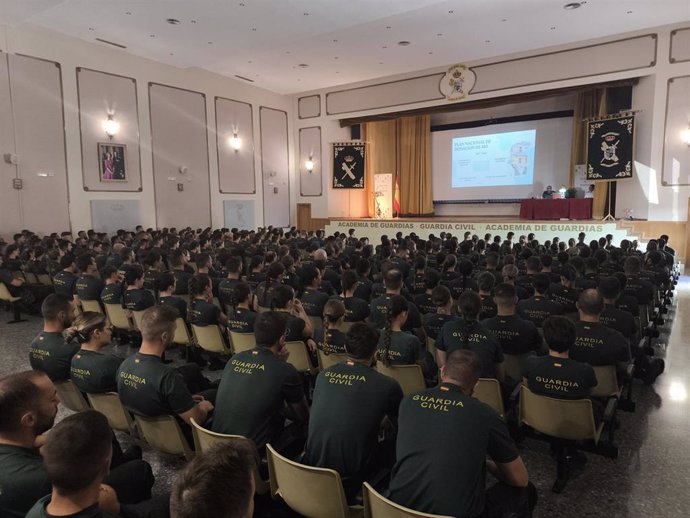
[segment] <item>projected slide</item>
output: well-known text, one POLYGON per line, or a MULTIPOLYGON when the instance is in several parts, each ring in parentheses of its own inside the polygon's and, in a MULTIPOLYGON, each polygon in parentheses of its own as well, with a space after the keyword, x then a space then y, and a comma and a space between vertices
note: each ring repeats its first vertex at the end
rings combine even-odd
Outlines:
POLYGON ((522 131, 508 132, 479 136, 456 138, 452 139, 452 156, 451 160, 452 188, 504 186, 519 185, 531 185, 533 181, 534 169, 536 129, 522 131))

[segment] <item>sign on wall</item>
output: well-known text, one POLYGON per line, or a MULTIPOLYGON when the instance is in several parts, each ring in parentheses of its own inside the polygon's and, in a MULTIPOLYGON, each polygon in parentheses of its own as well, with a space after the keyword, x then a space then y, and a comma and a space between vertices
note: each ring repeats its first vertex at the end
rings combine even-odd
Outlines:
POLYGON ((333 143, 333 189, 364 189, 364 172, 366 149, 366 143, 360 142, 346 142, 342 143, 333 143))
POLYGON ((255 205, 253 200, 223 200, 224 220, 224 226, 228 228, 236 228, 240 230, 255 230, 255 205))
POLYGON ((607 181, 632 178, 633 174, 633 154, 634 114, 630 114, 611 118, 588 121, 587 172, 586 180, 595 181, 607 181))

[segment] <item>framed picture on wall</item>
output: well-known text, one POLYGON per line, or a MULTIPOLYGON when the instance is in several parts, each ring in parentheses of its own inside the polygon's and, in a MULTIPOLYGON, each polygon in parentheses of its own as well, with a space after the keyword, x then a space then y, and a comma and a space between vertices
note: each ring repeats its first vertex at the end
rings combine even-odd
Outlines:
POLYGON ((101 182, 122 182, 127 181, 126 154, 126 145, 109 142, 98 142, 99 173, 101 182))

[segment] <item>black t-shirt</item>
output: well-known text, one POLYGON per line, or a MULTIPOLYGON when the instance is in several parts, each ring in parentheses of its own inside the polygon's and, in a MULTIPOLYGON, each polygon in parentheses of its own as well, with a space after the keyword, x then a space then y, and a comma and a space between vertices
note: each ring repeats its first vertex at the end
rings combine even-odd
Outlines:
MULTIPOLYGON (((47 508, 51 501, 51 495, 46 495, 46 496, 37 501, 27 514, 25 518, 55 518, 54 516, 48 513, 47 508)), ((66 518, 112 518, 112 514, 106 514, 99 508, 98 503, 92 505, 75 513, 71 514, 66 518)))
POLYGON ((52 489, 41 456, 37 450, 32 450, 10 445, 0 444, 0 515, 4 518, 24 518, 27 513, 38 499, 50 494, 52 489))
POLYGON ((236 279, 223 279, 218 286, 218 298, 223 307, 235 305, 238 301, 235 300, 235 290, 237 285, 243 281, 236 279))
POLYGON ((437 336, 435 344, 437 349, 448 354, 457 349, 465 349, 473 351, 479 356, 482 367, 481 377, 490 378, 496 378, 495 364, 503 363, 503 355, 500 345, 494 335, 477 321, 468 322, 458 319, 445 324, 437 336))
POLYGON ((306 289, 300 299, 307 315, 317 317, 322 317, 324 308, 330 297, 328 294, 317 290, 306 289))
POLYGON ((629 341, 619 332, 600 323, 592 323, 579 321, 575 323, 576 329, 576 342, 569 352, 570 358, 596 366, 614 365, 631 360, 629 341))
POLYGON ((342 477, 355 477, 363 475, 377 446, 377 437, 382 420, 386 416, 395 423, 397 419, 398 408, 403 395, 399 383, 367 366, 348 360, 324 370, 317 376, 310 415, 309 430, 304 461, 308 465, 333 469, 339 472, 342 477))
POLYGON ((337 298, 343 302, 346 310, 345 319, 346 322, 360 322, 369 317, 370 313, 369 303, 366 301, 355 296, 351 297, 332 297, 337 298))
POLYGON ((359 277, 353 294, 355 298, 356 297, 366 301, 370 300, 372 292, 372 282, 368 279, 364 277, 359 277))
POLYGON ((632 314, 617 308, 611 305, 605 305, 603 312, 600 315, 600 321, 606 326, 614 329, 619 332, 628 339, 637 334, 637 326, 634 318, 632 314))
POLYGON ((103 287, 103 283, 99 278, 89 275, 81 275, 76 282, 76 292, 80 300, 94 301, 98 301, 103 287))
POLYGON ((73 356, 71 363, 70 375, 73 382, 82 392, 91 393, 117 392, 117 373, 121 364, 124 359, 114 356, 98 352, 81 349, 73 356))
POLYGON ((219 308, 213 304, 201 299, 195 299, 190 302, 188 313, 189 322, 194 325, 201 326, 218 325, 221 312, 220 308, 219 308))
POLYGON ((229 331, 240 333, 254 333, 254 324, 257 314, 246 308, 238 307, 228 315, 227 327, 229 331))
POLYGON ((544 320, 550 316, 558 315, 562 315, 564 311, 563 306, 559 303, 540 295, 536 295, 531 298, 519 301, 517 307, 518 314, 523 318, 532 322, 538 327, 542 327, 544 320))
POLYGON ((100 295, 101 301, 105 304, 117 304, 122 305, 123 301, 123 285, 119 283, 115 283, 113 284, 105 285, 100 295))
POLYGON ((305 397, 301 378, 294 366, 276 357, 269 348, 258 347, 250 351, 244 351, 233 356, 224 369, 217 395, 213 423, 213 431, 221 433, 242 435, 254 441, 258 448, 262 448, 282 431, 284 420, 282 410, 285 403, 292 404, 299 402, 305 397))
POLYGON ((172 272, 176 281, 176 287, 174 295, 185 295, 189 293, 188 286, 189 280, 193 277, 193 273, 190 273, 184 270, 175 270, 172 272))
POLYGON ((173 307, 177 310, 180 318, 186 320, 187 316, 187 304, 185 300, 179 297, 172 295, 170 296, 164 296, 160 297, 160 304, 162 304, 173 307))
POLYGON ((437 338, 438 334, 445 324, 450 321, 458 320, 458 316, 436 313, 427 313, 422 318, 422 326, 428 336, 435 340, 437 338))
POLYGON ((450 289, 453 299, 457 300, 463 292, 471 290, 478 291, 477 283, 469 277, 465 277, 459 276, 458 278, 452 281, 448 284, 448 288, 450 289))
POLYGON ((268 281, 263 281, 256 287, 255 293, 257 300, 258 305, 270 309, 273 297, 273 288, 280 285, 279 283, 275 282, 268 283, 268 281))
POLYGON ((72 357, 79 351, 79 345, 74 341, 66 343, 61 332, 49 332, 41 331, 32 342, 30 348, 30 364, 33 370, 45 372, 53 382, 64 381, 70 378, 70 370, 72 357))
MULTIPOLYGON (((415 335, 402 331, 391 332, 391 342, 388 354, 391 365, 410 365, 420 363, 423 359, 425 348, 420 341, 415 335)), ((385 332, 381 332, 377 348, 377 358, 382 362, 385 352, 385 332)))
POLYGON ((654 285, 648 281, 639 276, 629 276, 625 287, 623 293, 630 295, 636 298, 638 305, 646 305, 652 302, 654 293, 654 285))
POLYGON ((326 354, 346 354, 347 352, 345 348, 346 340, 346 334, 337 329, 329 330, 327 337, 325 331, 322 327, 314 331, 313 337, 318 349, 322 351, 326 354))
MULTIPOLYGON (((389 300, 394 296, 389 294, 384 294, 383 296, 372 299, 370 306, 370 319, 378 329, 385 327, 387 319, 386 315, 388 310, 389 300)), ((402 331, 409 331, 409 332, 422 327, 421 316, 418 309, 414 303, 408 302, 408 317, 402 331)))
POLYGON ((75 292, 75 288, 78 277, 73 273, 62 269, 61 271, 56 273, 53 278, 55 293, 61 294, 67 296, 71 299, 75 292))
POLYGON ((305 341, 303 333, 305 326, 305 322, 300 318, 290 314, 285 313, 287 314, 286 328, 285 337, 286 341, 305 341))
POLYGON ((155 298, 152 293, 145 289, 141 288, 142 289, 133 289, 125 291, 124 296, 124 304, 126 308, 132 311, 142 311, 156 304, 155 298))
POLYGON ((144 274, 144 288, 148 290, 157 290, 157 281, 161 274, 160 270, 151 269, 147 269, 144 274))
POLYGON ((622 310, 630 313, 635 317, 639 316, 639 305, 636 297, 625 293, 621 293, 618 299, 617 303, 617 307, 622 310))
POLYGON ((423 294, 426 290, 426 274, 424 270, 416 270, 411 272, 409 276, 406 281, 406 283, 410 292, 415 295, 423 294))
POLYGON ((481 303, 481 310, 479 316, 479 320, 483 319, 495 317, 497 313, 497 307, 491 295, 480 295, 481 303))
POLYGON ((528 387, 533 393, 560 399, 580 399, 588 397, 592 390, 597 384, 597 378, 591 365, 567 358, 560 358, 549 356, 532 356, 527 359, 525 376, 528 380, 528 387))
POLYGON ((250 272, 250 273, 247 277, 247 282, 250 286, 254 288, 260 283, 264 281, 266 277, 265 273, 261 272, 250 272))
POLYGON ((192 409, 195 403, 181 375, 173 368, 163 363, 162 359, 157 356, 137 352, 123 361, 118 372, 118 394, 124 406, 137 415, 152 417, 163 415, 179 415, 192 409))
POLYGON ((431 294, 426 293, 422 293, 414 296, 414 303, 419 310, 420 314, 424 315, 431 313, 436 313, 437 309, 436 305, 433 303, 432 299, 431 294))
POLYGON ((535 325, 531 321, 523 319, 515 315, 510 316, 498 316, 488 319, 482 321, 481 324, 491 331, 497 338, 504 354, 516 355, 520 355, 535 351, 539 351, 542 347, 543 341, 535 325))
POLYGON ((574 288, 568 288, 560 284, 552 284, 550 290, 552 300, 562 305, 564 313, 571 313, 577 311, 576 304, 579 297, 579 292, 574 288))
POLYGON ((510 463, 518 458, 518 452, 502 420, 489 406, 470 396, 463 394, 458 386, 443 383, 439 386, 404 398, 399 409, 399 426, 396 449, 397 461, 392 472, 389 492, 391 500, 408 508, 427 513, 460 517, 478 517, 484 508, 486 477, 486 455, 501 464, 510 463))

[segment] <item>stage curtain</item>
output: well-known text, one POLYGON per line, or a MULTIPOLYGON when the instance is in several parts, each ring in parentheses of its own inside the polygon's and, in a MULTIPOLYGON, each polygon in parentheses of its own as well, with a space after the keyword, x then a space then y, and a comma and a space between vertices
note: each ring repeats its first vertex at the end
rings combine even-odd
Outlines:
POLYGON ((433 207, 431 177, 430 140, 430 115, 406 117, 397 120, 397 165, 400 178, 401 204, 401 213, 405 215, 433 215, 433 207))
MULTIPOLYGON (((584 119, 607 116, 608 88, 599 88, 579 93, 576 101, 573 118, 573 129, 571 153, 570 180, 570 186, 575 184, 575 165, 585 163, 587 154, 587 125, 584 119)), ((595 182, 595 188, 592 209, 592 219, 600 219, 604 217, 609 186, 607 182, 595 182)))
POLYGON ((367 153, 365 163, 365 188, 367 199, 367 207, 368 217, 374 217, 375 213, 373 190, 375 174, 392 174, 394 179, 396 174, 397 148, 397 124, 395 120, 363 124, 361 130, 361 139, 367 143, 367 153))

